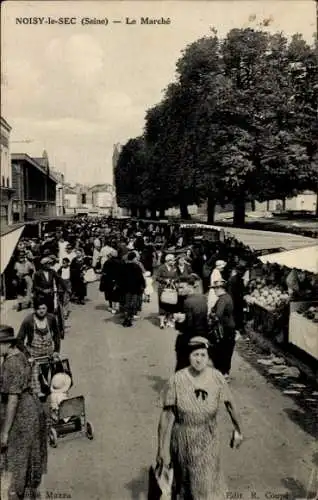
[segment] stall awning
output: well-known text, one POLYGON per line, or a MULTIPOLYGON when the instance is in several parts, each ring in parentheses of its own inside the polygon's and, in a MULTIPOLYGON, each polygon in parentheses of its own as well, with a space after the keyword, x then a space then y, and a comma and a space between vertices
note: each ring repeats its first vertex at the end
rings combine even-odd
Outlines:
POLYGON ((294 234, 277 232, 249 229, 226 227, 224 227, 226 236, 231 236, 242 242, 245 245, 249 247, 253 250, 263 250, 277 248, 283 248, 287 251, 299 248, 302 248, 312 246, 316 244, 316 240, 314 239, 294 234))
POLYGON ((0 271, 1 269, 1 274, 5 271, 9 263, 18 242, 21 236, 25 226, 23 225, 13 229, 1 235, 1 245, 0 249, 1 261, 0 259, 1 264, 0 271))
POLYGON ((310 272, 314 273, 318 273, 318 243, 317 245, 303 248, 299 248, 294 250, 271 254, 260 257, 260 260, 264 263, 275 263, 292 268, 301 269, 310 272))

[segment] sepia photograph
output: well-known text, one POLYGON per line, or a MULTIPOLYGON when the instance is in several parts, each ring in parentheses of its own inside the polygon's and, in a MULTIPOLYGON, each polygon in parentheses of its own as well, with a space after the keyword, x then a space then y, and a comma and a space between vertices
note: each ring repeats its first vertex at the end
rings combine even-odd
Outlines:
POLYGON ((0 339, 0 499, 6 500, 318 500, 318 0, 6 0, 1 4, 0 339))

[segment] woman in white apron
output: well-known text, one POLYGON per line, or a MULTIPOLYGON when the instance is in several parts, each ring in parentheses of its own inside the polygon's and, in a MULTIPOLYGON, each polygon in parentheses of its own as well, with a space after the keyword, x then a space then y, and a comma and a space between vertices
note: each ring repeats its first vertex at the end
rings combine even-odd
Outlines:
POLYGON ((214 288, 215 282, 218 282, 223 280, 223 278, 222 273, 227 264, 225 261, 221 260, 217 260, 215 266, 215 267, 211 274, 210 281, 210 287, 208 297, 208 310, 209 314, 210 312, 216 303, 218 299, 217 294, 216 296, 214 288))

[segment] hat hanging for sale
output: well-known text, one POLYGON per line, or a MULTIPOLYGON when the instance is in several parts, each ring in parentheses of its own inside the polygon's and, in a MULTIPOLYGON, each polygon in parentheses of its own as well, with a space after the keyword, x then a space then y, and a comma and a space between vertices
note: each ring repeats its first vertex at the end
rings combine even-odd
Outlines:
POLYGON ((51 383, 51 391, 52 393, 59 392, 68 392, 72 384, 72 382, 71 378, 68 374, 64 373, 58 373, 53 376, 51 383))

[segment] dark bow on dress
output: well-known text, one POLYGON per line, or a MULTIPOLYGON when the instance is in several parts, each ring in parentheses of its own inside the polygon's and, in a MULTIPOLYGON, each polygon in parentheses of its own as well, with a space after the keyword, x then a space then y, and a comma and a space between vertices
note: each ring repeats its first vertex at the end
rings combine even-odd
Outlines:
POLYGON ((205 390, 199 389, 197 389, 194 391, 197 398, 198 400, 201 395, 201 397, 203 401, 207 398, 208 394, 205 390))

